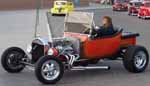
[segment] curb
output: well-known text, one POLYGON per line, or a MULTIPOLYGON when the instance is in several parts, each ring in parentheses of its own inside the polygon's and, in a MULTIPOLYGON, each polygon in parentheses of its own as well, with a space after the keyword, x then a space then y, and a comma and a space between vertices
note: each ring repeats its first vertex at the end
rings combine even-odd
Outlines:
POLYGON ((103 9, 108 8, 112 8, 112 6, 100 6, 98 7, 78 7, 74 9, 77 10, 90 10, 103 9))

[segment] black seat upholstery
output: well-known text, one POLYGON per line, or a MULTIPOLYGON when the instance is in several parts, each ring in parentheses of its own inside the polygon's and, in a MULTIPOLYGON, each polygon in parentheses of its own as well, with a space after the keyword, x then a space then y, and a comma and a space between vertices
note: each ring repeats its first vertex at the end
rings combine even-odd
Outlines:
POLYGON ((109 35, 100 37, 98 38, 110 38, 114 37, 123 32, 123 29, 121 27, 120 29, 116 28, 115 29, 114 28, 115 32, 113 35, 109 35))
POLYGON ((140 34, 139 33, 127 32, 123 32, 122 35, 122 39, 130 38, 133 37, 140 36, 140 34))

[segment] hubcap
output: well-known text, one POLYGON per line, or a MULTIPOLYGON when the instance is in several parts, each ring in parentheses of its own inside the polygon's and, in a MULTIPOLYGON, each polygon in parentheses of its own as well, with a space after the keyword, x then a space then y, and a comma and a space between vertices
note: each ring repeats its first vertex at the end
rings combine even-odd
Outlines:
POLYGON ((8 54, 7 59, 7 64, 10 68, 15 69, 23 67, 23 63, 22 65, 20 62, 23 56, 24 55, 16 51, 13 51, 15 52, 10 52, 12 53, 8 54))
POLYGON ((41 71, 43 77, 47 80, 52 80, 56 79, 59 75, 60 73, 60 69, 59 65, 56 61, 52 60, 48 60, 50 61, 46 61, 43 65, 41 71))
POLYGON ((140 69, 144 67, 146 63, 146 53, 143 51, 138 52, 135 56, 134 63, 137 68, 140 69))

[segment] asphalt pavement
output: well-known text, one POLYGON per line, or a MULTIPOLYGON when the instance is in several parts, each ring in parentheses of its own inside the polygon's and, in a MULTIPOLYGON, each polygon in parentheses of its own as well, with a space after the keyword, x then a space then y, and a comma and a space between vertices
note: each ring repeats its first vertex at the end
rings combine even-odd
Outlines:
MULTIPOLYGON (((149 86, 150 84, 150 67, 148 67, 146 71, 142 73, 138 74, 135 74, 127 72, 124 68, 122 64, 122 61, 108 61, 100 63, 97 65, 110 65, 112 69, 108 70, 96 70, 76 71, 67 71, 64 75, 60 82, 53 86, 149 86)), ((0 11, 0 40, 0 55, 7 48, 11 46, 17 46, 23 48, 25 51, 27 44, 30 44, 33 38, 35 19, 35 10, 23 10, 21 11, 0 11)), ((95 10, 85 10, 83 11, 93 12, 95 13, 94 20, 96 24, 97 25, 101 25, 101 23, 102 17, 107 15, 112 17, 114 25, 120 27, 124 28, 124 31, 135 32, 137 32, 141 34, 137 41, 138 41, 138 45, 142 45, 145 46, 150 52, 150 45, 149 47, 150 39, 150 20, 143 20, 139 19, 135 16, 129 16, 128 17, 127 12, 114 12, 110 9, 99 9, 95 10)), ((33 71, 26 69, 20 73, 18 74, 10 74, 4 71, 0 64, 0 86, 45 86, 39 82, 38 81, 35 76, 34 71, 33 71)), ((61 29, 63 28, 63 23, 64 17, 62 16, 53 16, 52 19, 53 26, 56 26, 61 29)), ((48 32, 46 31, 47 25, 46 27, 47 21, 44 13, 43 12, 40 18, 41 19, 40 30, 39 32, 42 32, 42 35, 44 35, 48 32)))

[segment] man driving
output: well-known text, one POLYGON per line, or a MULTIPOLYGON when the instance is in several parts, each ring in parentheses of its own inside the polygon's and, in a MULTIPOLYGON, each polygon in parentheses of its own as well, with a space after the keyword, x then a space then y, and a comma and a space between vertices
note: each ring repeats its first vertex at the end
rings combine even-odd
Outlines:
POLYGON ((112 19, 108 16, 104 16, 102 20, 102 23, 103 25, 99 27, 95 27, 97 28, 92 31, 92 35, 94 35, 94 37, 98 38, 96 37, 110 36, 114 34, 115 32, 114 27, 113 29, 112 19))

